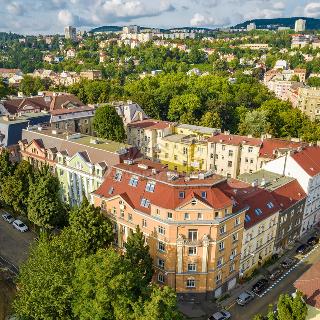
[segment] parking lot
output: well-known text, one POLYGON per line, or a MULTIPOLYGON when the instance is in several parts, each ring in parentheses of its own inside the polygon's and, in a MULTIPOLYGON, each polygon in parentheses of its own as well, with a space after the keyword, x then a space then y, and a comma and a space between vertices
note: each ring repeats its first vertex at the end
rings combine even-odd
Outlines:
POLYGON ((16 266, 19 267, 22 262, 27 258, 30 245, 36 236, 30 231, 23 233, 19 232, 18 230, 14 229, 12 225, 5 221, 1 217, 4 212, 0 210, 0 255, 12 263, 16 266))

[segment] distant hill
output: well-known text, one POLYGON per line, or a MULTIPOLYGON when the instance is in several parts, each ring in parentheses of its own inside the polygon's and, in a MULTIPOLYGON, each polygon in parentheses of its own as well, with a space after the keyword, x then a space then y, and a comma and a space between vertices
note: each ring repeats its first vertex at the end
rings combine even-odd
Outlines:
POLYGON ((316 30, 316 29, 320 30, 320 19, 311 18, 305 17, 292 17, 290 18, 285 18, 263 19, 255 19, 246 21, 233 27, 234 29, 245 28, 250 23, 254 22, 255 23, 257 28, 260 29, 274 29, 280 26, 283 27, 289 27, 294 30, 295 22, 296 20, 301 18, 302 19, 306 20, 306 29, 309 30, 316 30))
POLYGON ((91 33, 104 32, 118 32, 122 30, 122 26, 103 26, 95 28, 90 31, 91 33))

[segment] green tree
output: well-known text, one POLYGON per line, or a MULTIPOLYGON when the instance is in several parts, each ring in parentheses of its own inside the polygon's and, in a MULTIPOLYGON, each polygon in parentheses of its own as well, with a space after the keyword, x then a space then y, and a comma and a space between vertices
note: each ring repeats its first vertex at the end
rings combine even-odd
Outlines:
POLYGON ((265 318, 260 314, 255 315, 252 319, 253 320, 262 320, 265 318))
POLYGON ((226 60, 222 59, 219 59, 215 61, 213 65, 213 70, 217 72, 223 72, 228 70, 228 64, 226 60))
POLYGON ((56 226, 62 224, 66 217, 66 214, 61 200, 60 193, 60 184, 58 178, 52 175, 48 168, 45 168, 37 174, 35 179, 30 185, 29 195, 28 200, 28 219, 36 225, 47 229, 51 229, 56 226))
MULTIPOLYGON (((4 184, 9 177, 12 176, 12 175, 14 171, 14 166, 10 160, 10 154, 8 150, 4 149, 2 149, 0 155, 0 196, 1 200, 4 200, 4 197, 7 195, 3 193, 3 188, 4 184)), ((5 192, 7 193, 7 189, 5 192)))
POLYGON ((25 75, 23 79, 21 81, 19 86, 19 90, 25 95, 28 96, 35 95, 39 92, 37 91, 45 90, 45 87, 42 81, 39 77, 33 77, 29 75, 25 75))
POLYGON ((295 74, 295 75, 292 76, 290 80, 293 81, 300 82, 300 80, 299 76, 295 74))
POLYGON ((29 163, 25 161, 21 161, 15 169, 14 174, 8 177, 5 180, 2 185, 2 198, 5 203, 13 208, 18 213, 26 215, 27 211, 29 191, 29 185, 31 181, 32 183, 33 177, 33 169, 29 163))
POLYGON ((203 126, 213 128, 221 128, 221 120, 218 112, 207 111, 202 117, 200 121, 200 125, 203 126))
POLYGON ((13 304, 13 309, 17 317, 24 319, 71 319, 71 303, 72 291, 71 281, 73 273, 73 268, 68 255, 63 251, 52 241, 47 236, 41 236, 38 242, 33 245, 28 258, 26 262, 21 266, 17 285, 19 289, 15 300, 13 304))
POLYGON ((99 107, 96 111, 93 122, 94 129, 95 129, 99 137, 120 142, 124 141, 125 137, 125 132, 122 120, 116 111, 114 107, 107 105, 99 107))
POLYGON ((113 238, 113 229, 111 221, 107 218, 103 216, 101 211, 99 207, 95 207, 89 204, 88 200, 85 197, 82 203, 79 208, 77 206, 71 210, 69 218, 70 230, 76 234, 80 237, 83 248, 86 253, 94 253, 97 249, 102 248, 106 246, 112 242, 113 238))
POLYGON ((307 81, 307 84, 312 87, 320 87, 320 77, 309 77, 307 81))
POLYGON ((194 94, 182 94, 184 95, 174 97, 170 102, 168 114, 168 118, 173 121, 178 121, 182 123, 195 124, 201 113, 201 103, 199 98, 194 94))
POLYGON ((144 290, 151 281, 153 273, 153 261, 150 255, 149 250, 149 246, 145 242, 145 238, 138 225, 135 232, 131 232, 127 239, 127 241, 124 246, 126 250, 125 254, 125 258, 131 266, 131 269, 136 270, 136 272, 141 274, 141 277, 139 277, 140 282, 137 282, 137 286, 136 290, 138 295, 144 290))
POLYGON ((278 312, 278 317, 277 315, 278 320, 305 320, 307 315, 307 308, 306 303, 302 300, 302 296, 301 293, 297 292, 294 298, 288 294, 284 294, 280 295, 278 302, 277 308, 278 312))
POLYGON ((264 110, 254 110, 252 111, 247 113, 245 117, 241 123, 239 125, 239 132, 240 134, 251 135, 255 137, 259 137, 263 134, 268 133, 270 128, 270 124, 268 121, 268 113, 264 110))

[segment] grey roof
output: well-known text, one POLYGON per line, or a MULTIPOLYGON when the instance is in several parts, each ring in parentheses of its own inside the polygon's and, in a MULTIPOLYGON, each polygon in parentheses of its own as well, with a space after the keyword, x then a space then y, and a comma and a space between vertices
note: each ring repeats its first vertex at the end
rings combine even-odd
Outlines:
POLYGON ((221 129, 205 127, 201 126, 185 124, 180 124, 176 126, 176 128, 180 128, 187 129, 198 132, 198 133, 205 134, 209 134, 209 135, 221 132, 221 129))

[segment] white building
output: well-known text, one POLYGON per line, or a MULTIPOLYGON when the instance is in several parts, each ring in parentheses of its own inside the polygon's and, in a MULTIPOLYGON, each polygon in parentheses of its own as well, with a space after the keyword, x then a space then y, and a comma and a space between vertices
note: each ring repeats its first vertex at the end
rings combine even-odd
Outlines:
POLYGON ((253 22, 247 25, 247 31, 257 30, 256 29, 256 24, 253 22))
POLYGON ((296 178, 304 190, 307 194, 307 198, 303 218, 301 230, 301 235, 302 235, 320 221, 320 147, 313 146, 304 148, 301 150, 287 155, 271 161, 265 164, 265 169, 273 172, 296 178))
POLYGON ((64 28, 65 38, 67 39, 71 39, 72 41, 76 41, 77 39, 76 28, 71 26, 68 26, 64 28))
POLYGON ((305 31, 306 27, 306 20, 300 19, 299 19, 295 21, 295 32, 301 32, 305 31))

